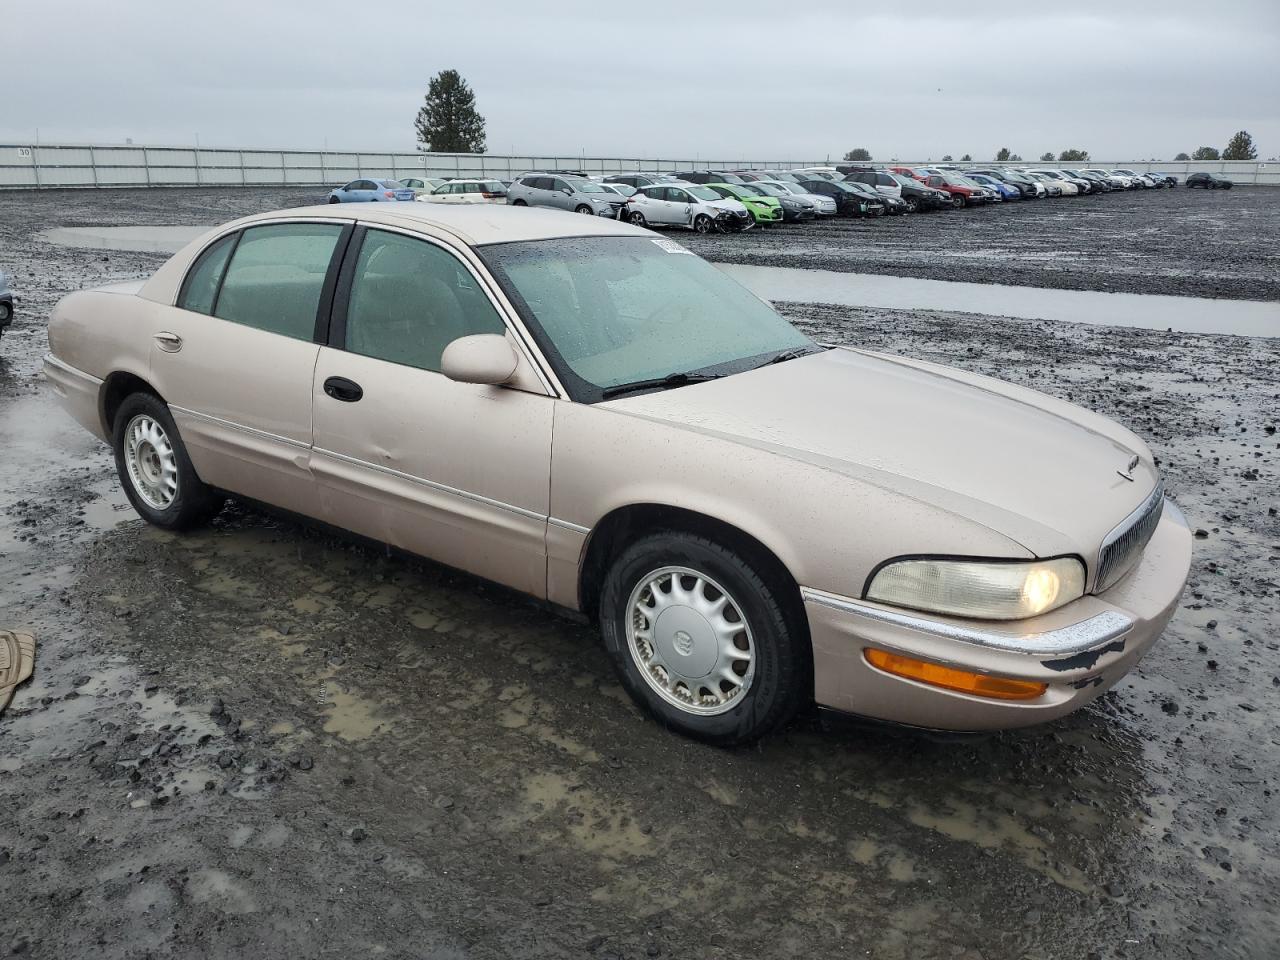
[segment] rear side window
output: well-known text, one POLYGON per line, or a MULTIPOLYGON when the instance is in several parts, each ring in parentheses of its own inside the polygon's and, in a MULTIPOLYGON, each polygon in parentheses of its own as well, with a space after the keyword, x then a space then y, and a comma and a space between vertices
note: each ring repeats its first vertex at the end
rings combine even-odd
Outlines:
POLYGON ((443 350, 455 339, 474 334, 504 334, 505 323, 460 261, 448 252, 426 241, 378 230, 369 230, 362 244, 352 282, 347 310, 345 347, 351 352, 438 373, 443 350))
POLYGON ((254 227, 245 230, 227 268, 214 311, 216 317, 269 332, 307 341, 313 340, 323 286, 342 228, 335 224, 296 223, 254 227))
POLYGON ((176 305, 180 308, 207 315, 212 313, 217 293, 228 259, 235 244, 237 233, 221 239, 204 251, 186 276, 176 305))

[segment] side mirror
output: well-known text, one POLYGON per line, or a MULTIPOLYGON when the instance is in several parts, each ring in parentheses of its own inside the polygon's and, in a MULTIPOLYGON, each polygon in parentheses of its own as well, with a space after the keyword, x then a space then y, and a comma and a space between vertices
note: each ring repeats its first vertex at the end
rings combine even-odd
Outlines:
POLYGON ((462 337, 449 343, 443 352, 441 362, 442 373, 451 380, 466 383, 496 385, 505 383, 511 379, 518 367, 518 356, 504 336, 495 334, 479 334, 462 337))

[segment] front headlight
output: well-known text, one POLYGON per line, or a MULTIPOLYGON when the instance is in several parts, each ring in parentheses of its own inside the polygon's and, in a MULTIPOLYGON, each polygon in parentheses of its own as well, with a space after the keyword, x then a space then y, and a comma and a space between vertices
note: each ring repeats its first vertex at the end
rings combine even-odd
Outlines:
POLYGON ((1036 616, 1075 600, 1084 594, 1085 570, 1079 559, 1067 557, 1048 560, 1000 562, 926 559, 910 559, 888 563, 876 573, 866 593, 866 599, 891 605, 975 619, 1014 620, 1036 616))

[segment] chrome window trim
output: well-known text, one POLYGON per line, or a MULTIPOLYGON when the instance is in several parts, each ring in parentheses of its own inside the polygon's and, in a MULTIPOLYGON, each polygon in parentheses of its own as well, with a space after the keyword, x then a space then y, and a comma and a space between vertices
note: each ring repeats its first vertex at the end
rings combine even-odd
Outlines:
MULTIPOLYGON (((465 266, 481 288, 524 352, 527 360, 550 397, 565 399, 567 394, 526 329, 518 313, 502 294, 499 286, 485 271, 469 245, 451 234, 430 232, 400 225, 359 219, 357 223, 368 231, 379 230, 396 233, 434 244, 446 250, 465 266)), ((425 228, 438 229, 432 224, 422 224, 425 228)))
POLYGON ((245 434, 306 450, 311 449, 310 444, 214 416, 170 403, 168 406, 170 410, 192 418, 232 429, 245 434))
POLYGON ((983 647, 1033 655, 1069 656, 1111 643, 1125 636, 1137 624, 1135 619, 1116 610, 1105 611, 1076 623, 1052 630, 1022 635, 1004 634, 963 625, 923 618, 904 612, 886 609, 815 589, 801 587, 803 601, 824 606, 871 621, 909 629, 932 636, 983 647))
POLYGON ((437 491, 503 510, 530 519, 545 523, 549 518, 544 514, 478 494, 456 488, 388 467, 319 447, 312 447, 313 452, 333 459, 400 479, 437 491))
POLYGON ((237 221, 236 225, 222 231, 212 238, 193 253, 184 266, 182 275, 174 291, 172 300, 165 305, 181 309, 178 302, 192 268, 207 250, 225 238, 247 229, 262 225, 279 225, 293 223, 318 223, 344 226, 355 223, 354 219, 329 217, 286 216, 276 218, 256 219, 246 222, 237 221))

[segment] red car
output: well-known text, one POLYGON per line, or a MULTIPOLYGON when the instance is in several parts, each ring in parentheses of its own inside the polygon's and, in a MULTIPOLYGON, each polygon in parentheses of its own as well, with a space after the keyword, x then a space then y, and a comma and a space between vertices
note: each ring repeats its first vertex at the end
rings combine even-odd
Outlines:
POLYGON ((889 168, 891 172, 904 176, 910 177, 923 183, 927 182, 927 174, 910 167, 895 166, 889 168))
POLYGON ((950 194, 953 207, 964 207, 979 203, 985 203, 991 201, 991 194, 974 182, 956 173, 944 171, 930 174, 925 181, 928 186, 950 194))

